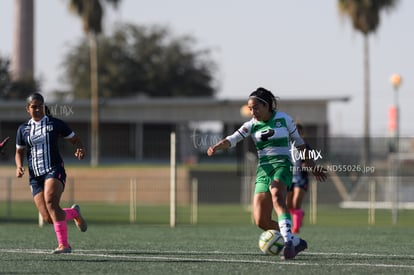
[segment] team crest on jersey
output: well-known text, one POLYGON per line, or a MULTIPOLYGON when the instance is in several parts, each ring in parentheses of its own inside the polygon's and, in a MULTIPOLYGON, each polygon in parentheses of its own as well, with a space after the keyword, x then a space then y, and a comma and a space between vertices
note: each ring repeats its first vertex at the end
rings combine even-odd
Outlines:
POLYGON ((276 121, 275 126, 278 128, 282 127, 282 123, 280 121, 276 121))
POLYGON ((248 133, 248 129, 246 127, 242 127, 242 131, 246 133, 248 133))
POLYGON ((47 128, 48 133, 49 132, 53 131, 53 125, 47 125, 46 130, 47 128))

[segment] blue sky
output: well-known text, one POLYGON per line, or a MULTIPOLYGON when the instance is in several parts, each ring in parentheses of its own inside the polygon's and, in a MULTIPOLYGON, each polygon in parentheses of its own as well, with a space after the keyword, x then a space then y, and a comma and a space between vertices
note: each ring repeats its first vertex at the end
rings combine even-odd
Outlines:
MULTIPOLYGON (((260 86, 268 88, 281 98, 281 106, 284 98, 340 97, 348 96, 352 99, 346 103, 331 103, 329 109, 331 134, 361 136, 363 132, 363 45, 362 35, 352 30, 350 21, 339 17, 336 0, 260 0, 256 1, 238 0, 212 1, 180 0, 172 1, 162 0, 123 0, 117 11, 106 11, 105 31, 110 32, 113 23, 119 21, 149 25, 159 24, 169 26, 174 35, 191 35, 197 39, 197 47, 211 49, 213 57, 220 66, 216 74, 220 89, 218 98, 246 98, 251 91, 260 86)), ((402 0, 396 10, 382 14, 379 30, 370 37, 371 61, 371 135, 376 136, 387 136, 387 110, 393 102, 393 90, 389 80, 392 74, 400 73, 404 81, 397 93, 401 112, 401 135, 414 136, 414 127, 410 120, 414 117, 414 110, 411 106, 414 98, 414 38, 412 34, 414 1, 402 0)), ((68 12, 66 0, 35 0, 36 9, 35 36, 35 56, 36 76, 43 79, 44 93, 58 87, 62 73, 60 66, 69 45, 73 45, 83 36, 80 20, 68 12)), ((0 55, 10 55, 13 44, 13 0, 1 0, 0 7, 0 55)))

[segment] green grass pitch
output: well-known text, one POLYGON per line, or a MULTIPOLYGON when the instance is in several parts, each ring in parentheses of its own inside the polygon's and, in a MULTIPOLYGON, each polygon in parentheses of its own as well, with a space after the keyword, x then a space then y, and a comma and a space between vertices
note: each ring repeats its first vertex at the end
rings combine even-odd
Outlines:
MULTIPOLYGON (((293 261, 281 261, 279 257, 263 255, 258 247, 258 239, 261 232, 249 221, 249 214, 231 218, 230 215, 218 219, 222 213, 236 211, 233 206, 218 206, 200 209, 199 225, 191 225, 184 221, 171 229, 167 223, 142 223, 138 217, 137 224, 132 225, 127 222, 107 223, 102 217, 92 219, 93 206, 83 206, 82 210, 89 221, 88 232, 80 233, 71 221, 69 225, 69 239, 74 253, 65 255, 55 255, 49 254, 57 244, 51 224, 39 229, 36 220, 12 221, 0 221, 0 274, 200 274, 280 274, 286 272, 292 274, 414 274, 414 225, 412 220, 413 211, 402 211, 398 225, 391 225, 391 217, 389 211, 377 211, 376 224, 368 227, 366 210, 349 210, 326 208, 322 207, 318 213, 318 223, 312 226, 306 222, 300 235, 309 242, 309 249, 299 255, 293 261)), ((155 215, 147 209, 137 215, 155 215)), ((114 211, 108 215, 118 215, 114 211)), ((141 216, 141 220, 150 219, 141 216)))

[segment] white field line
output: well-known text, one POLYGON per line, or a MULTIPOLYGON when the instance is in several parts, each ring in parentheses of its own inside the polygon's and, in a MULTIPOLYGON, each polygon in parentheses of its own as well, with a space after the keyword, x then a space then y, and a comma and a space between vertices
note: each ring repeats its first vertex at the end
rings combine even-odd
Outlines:
MULTIPOLYGON (((129 250, 117 250, 113 249, 103 250, 87 250, 79 249, 73 252, 75 253, 56 255, 57 256, 76 256, 102 258, 141 260, 149 260, 192 262, 205 262, 228 263, 242 263, 280 265, 317 266, 360 266, 371 267, 394 268, 401 268, 414 269, 414 265, 388 264, 366 263, 319 263, 303 262, 295 260, 291 261, 274 260, 270 255, 268 260, 227 259, 213 258, 182 257, 170 256, 144 255, 122 255, 122 253, 151 254, 159 253, 166 254, 174 254, 203 255, 258 255, 258 253, 250 252, 233 252, 211 251, 206 252, 194 251, 177 251, 129 250)), ((366 257, 390 257, 404 259, 414 259, 414 255, 399 255, 395 254, 391 255, 381 254, 357 253, 338 253, 302 252, 303 255, 329 255, 357 257, 363 256, 366 257)), ((0 253, 12 253, 35 254, 51 254, 51 250, 37 249, 0 249, 0 253)))

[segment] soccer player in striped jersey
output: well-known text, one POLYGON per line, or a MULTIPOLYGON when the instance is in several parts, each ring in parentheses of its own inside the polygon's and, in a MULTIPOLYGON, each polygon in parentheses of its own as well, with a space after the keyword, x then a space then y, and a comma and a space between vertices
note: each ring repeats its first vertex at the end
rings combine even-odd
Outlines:
MULTIPOLYGON (((292 230, 293 234, 299 233, 302 224, 304 213, 302 207, 302 203, 305 195, 308 189, 309 181, 308 170, 304 166, 305 162, 302 158, 298 158, 294 160, 293 176, 292 185, 288 187, 287 202, 287 206, 290 211, 293 223, 292 230)), ((299 123, 296 123, 296 127, 299 134, 303 139, 305 134, 303 125, 299 123)), ((306 144, 307 151, 311 150, 310 146, 306 144)))
POLYGON ((19 126, 16 139, 16 152, 15 156, 16 170, 16 176, 20 178, 25 174, 24 164, 25 154, 28 162, 29 178, 29 182, 35 205, 44 220, 49 223, 53 224, 56 235, 58 246, 53 252, 54 254, 71 253, 71 247, 68 241, 67 221, 73 219, 78 228, 83 232, 87 230, 87 225, 80 212, 80 208, 76 203, 70 208, 60 208, 60 200, 65 187, 66 175, 64 164, 58 149, 58 139, 62 137, 74 145, 76 149, 75 155, 79 160, 83 159, 85 155, 85 151, 81 141, 69 127, 66 123, 47 114, 43 96, 37 92, 27 98, 26 110, 29 114, 31 119, 19 126))
MULTIPOLYGON (((285 245, 281 254, 282 259, 292 259, 300 252, 307 248, 307 244, 305 240, 299 238, 291 232, 291 217, 288 209, 286 205, 287 189, 292 183, 292 173, 293 166, 291 158, 291 148, 292 144, 300 151, 305 150, 305 143, 298 133, 293 119, 285 113, 277 110, 277 102, 275 96, 268 90, 261 87, 250 94, 247 105, 253 118, 244 123, 239 129, 216 144, 210 147, 207 151, 208 156, 212 156, 217 150, 224 150, 234 146, 240 141, 251 136, 255 144, 259 160, 256 173, 255 192, 253 206, 253 214, 256 225, 260 228, 264 230, 274 229, 279 230, 285 241, 285 245), (272 214, 273 208, 278 216, 278 222, 272 220, 272 214)), ((324 169, 318 169, 312 160, 307 159, 307 165, 313 168, 313 173, 316 179, 325 181, 326 177, 324 169)))

